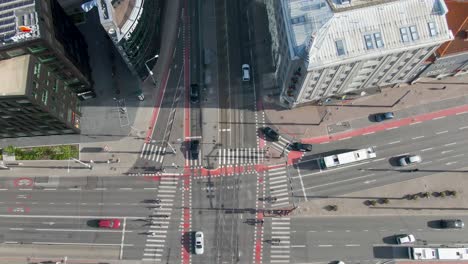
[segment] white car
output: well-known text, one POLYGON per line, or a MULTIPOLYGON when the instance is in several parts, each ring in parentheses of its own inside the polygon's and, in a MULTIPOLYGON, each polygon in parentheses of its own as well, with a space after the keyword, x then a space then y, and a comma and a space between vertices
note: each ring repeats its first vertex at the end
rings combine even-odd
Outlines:
POLYGON ((414 243, 416 240, 414 236, 415 235, 409 234, 404 234, 406 235, 401 235, 396 237, 396 242, 399 244, 405 244, 414 243))
POLYGON ((418 155, 408 155, 401 157, 399 160, 399 165, 401 166, 405 166, 414 164, 419 163, 422 161, 421 157, 418 155))
POLYGON ((200 255, 204 253, 204 237, 203 232, 199 231, 195 233, 195 254, 200 255))
POLYGON ((243 64, 242 67, 242 80, 245 81, 250 81, 250 66, 247 64, 243 64))

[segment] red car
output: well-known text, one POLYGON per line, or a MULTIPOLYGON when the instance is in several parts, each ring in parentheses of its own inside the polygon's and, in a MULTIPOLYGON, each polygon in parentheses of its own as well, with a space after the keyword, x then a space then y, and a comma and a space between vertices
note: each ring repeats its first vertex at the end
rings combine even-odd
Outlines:
POLYGON ((100 228, 104 228, 119 229, 121 224, 121 223, 119 219, 100 219, 98 225, 100 228))

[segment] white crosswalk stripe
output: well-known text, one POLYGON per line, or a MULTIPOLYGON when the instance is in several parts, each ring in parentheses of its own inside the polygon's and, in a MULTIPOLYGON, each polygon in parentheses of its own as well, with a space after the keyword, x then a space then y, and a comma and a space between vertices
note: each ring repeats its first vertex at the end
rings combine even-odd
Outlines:
POLYGON ((285 218, 271 218, 271 240, 277 240, 276 242, 271 244, 270 249, 270 263, 289 263, 290 259, 290 245, 291 235, 289 230, 290 228, 290 218, 283 217, 285 218))
POLYGON ((268 172, 267 179, 269 192, 269 196, 276 199, 270 203, 270 208, 288 208, 293 206, 289 191, 289 181, 287 167, 282 167, 280 168, 276 168, 268 172))
POLYGON ((264 151, 257 148, 237 148, 233 149, 218 149, 218 159, 220 165, 254 165, 259 163, 264 156, 264 151))
POLYGON ((166 150, 166 147, 165 147, 154 145, 150 143, 144 143, 142 150, 140 154, 140 158, 144 158, 143 159, 155 161, 162 164, 166 150))

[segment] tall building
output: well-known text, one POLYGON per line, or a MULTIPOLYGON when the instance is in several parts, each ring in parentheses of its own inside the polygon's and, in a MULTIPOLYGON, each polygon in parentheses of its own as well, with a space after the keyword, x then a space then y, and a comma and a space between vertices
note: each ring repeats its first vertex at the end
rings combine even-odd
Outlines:
POLYGON ((27 54, 0 61, 0 79, 2 83, 0 87, 0 138, 43 136, 79 133, 80 121, 80 102, 74 92, 55 73, 52 69, 42 63, 37 57, 27 54))
POLYGON ((141 79, 145 79, 149 74, 149 69, 153 68, 157 61, 154 56, 159 54, 161 10, 161 0, 100 0, 96 6, 98 9, 100 20, 103 27, 113 42, 126 64, 133 74, 141 79))
POLYGON ((94 96, 93 85, 87 50, 87 45, 82 35, 63 10, 56 0, 7 0, 1 2, 0 17, 0 60, 6 60, 27 54, 34 56, 40 64, 45 66, 57 76, 64 84, 69 89, 75 93, 82 99, 90 98, 94 96))
POLYGON ((277 1, 266 1, 271 36, 273 41, 272 52, 276 70, 275 74, 277 83, 281 90, 281 102, 292 108, 300 105, 312 103, 331 97, 354 96, 364 95, 366 91, 412 81, 423 68, 423 62, 444 42, 454 38, 448 27, 445 16, 448 10, 443 0, 279 0, 277 1))
POLYGON ((428 66, 420 76, 439 78, 460 75, 468 73, 468 1, 452 0, 445 0, 449 11, 447 15, 447 19, 448 25, 454 34, 454 39, 443 44, 442 44, 428 60, 428 66))

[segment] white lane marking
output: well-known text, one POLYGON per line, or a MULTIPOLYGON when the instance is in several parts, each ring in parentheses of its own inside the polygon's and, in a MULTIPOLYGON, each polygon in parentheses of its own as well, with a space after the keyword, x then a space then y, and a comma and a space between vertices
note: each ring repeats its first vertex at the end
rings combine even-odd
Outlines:
POLYGON ((95 188, 94 190, 98 191, 99 190, 107 190, 107 188, 95 188))
POLYGON ((364 181, 364 184, 368 184, 372 183, 376 181, 376 179, 372 180, 364 181))
POLYGON ((68 190, 75 191, 79 191, 82 189, 80 188, 68 188, 68 190))
POLYGON ((426 151, 434 149, 432 148, 427 148, 422 150, 421 151, 421 152, 425 152, 426 151))
POLYGON ((384 160, 386 159, 384 158, 380 158, 378 159, 374 159, 373 162, 384 160))
POLYGON ((449 146, 457 144, 456 142, 452 142, 454 143, 450 143, 443 145, 445 146, 449 146))
MULTIPOLYGON (((32 242, 32 244, 42 244, 49 245, 47 244, 54 245, 77 245, 94 246, 120 246, 120 244, 108 244, 90 243, 74 243, 56 242, 32 242)), ((124 246, 128 247, 130 246, 134 246, 134 244, 125 244, 124 246)))
POLYGON ((421 165, 426 164, 432 163, 432 161, 425 161, 427 162, 422 162, 421 165))
POLYGON ((436 132, 437 135, 444 134, 444 133, 448 133, 448 130, 444 131, 436 132))
POLYGON ((129 233, 134 231, 128 230, 129 231, 115 230, 97 230, 91 229, 93 230, 75 229, 51 229, 39 228, 34 229, 37 231, 45 231, 64 232, 98 232, 109 233, 114 232, 112 233, 129 232, 129 233))
POLYGON ((464 154, 460 154, 456 155, 451 157, 457 157, 464 156, 464 154))
MULTIPOLYGON (((59 215, 8 215, 0 214, 0 218, 52 218, 73 219, 79 219, 94 218, 98 218, 98 219, 102 218, 102 214, 101 216, 89 215, 73 215, 69 216, 59 215)), ((139 217, 133 216, 106 216, 106 218, 120 218, 125 217, 128 219, 140 219, 143 217, 137 216, 139 217)), ((66 203, 69 204, 71 203, 66 203)), ((129 232, 131 231, 126 231, 129 232)))
POLYGON ((318 247, 333 247, 333 245, 318 245, 318 247))
POLYGON ((438 117, 431 119, 433 120, 437 120, 445 118, 447 116, 440 116, 442 117, 438 117))
POLYGON ((10 228, 10 230, 19 231, 24 230, 24 228, 10 228))
POLYGON ((450 166, 449 165, 455 164, 458 162, 456 161, 452 162, 449 162, 444 165, 450 166))
POLYGON ((399 127, 392 127, 385 129, 386 130, 392 130, 397 128, 399 127))
POLYGON ((126 218, 124 218, 122 234, 121 242, 120 251, 119 259, 122 259, 123 255, 124 242, 125 234, 126 222, 126 218))
POLYGON ((307 246, 303 245, 292 245, 289 247, 298 248, 303 248, 307 246))
POLYGON ((358 244, 348 244, 344 246, 348 247, 357 247, 361 245, 358 244))
POLYGON ((452 150, 448 150, 446 151, 442 151, 441 154, 444 154, 449 153, 454 151, 452 150))
POLYGON ((420 121, 412 123, 409 125, 414 125, 422 123, 423 122, 420 121))
POLYGON ((144 190, 157 190, 157 188, 153 188, 155 187, 151 188, 144 188, 144 190))
POLYGON ((388 145, 396 144, 402 142, 400 141, 396 141, 388 143, 388 145))
POLYGON ((127 187, 123 188, 119 188, 119 190, 133 190, 133 188, 130 188, 127 187))
POLYGON ((368 174, 370 175, 366 175, 358 177, 348 179, 334 182, 326 183, 327 184, 318 185, 306 188, 307 189, 313 189, 325 186, 336 184, 344 182, 351 181, 358 179, 369 177, 374 175, 376 174, 368 174))
POLYGON ((350 139, 352 137, 344 137, 346 138, 337 139, 340 141, 350 139))
POLYGON ((45 188, 42 190, 47 191, 54 191, 58 189, 54 188, 45 188))
POLYGON ((362 134, 364 135, 370 135, 376 133, 374 132, 369 132, 367 133, 362 134))
POLYGON ((464 126, 466 127, 461 127, 458 129, 462 130, 468 128, 468 126, 464 126))
POLYGON ((413 140, 417 139, 424 138, 424 136, 420 136, 412 138, 413 140))

